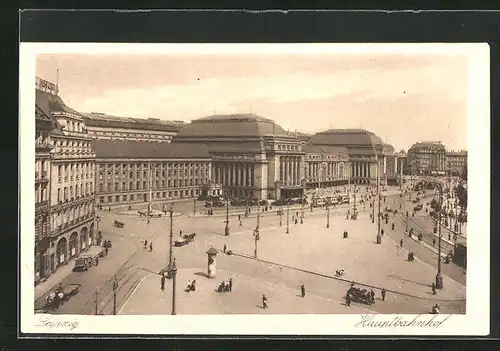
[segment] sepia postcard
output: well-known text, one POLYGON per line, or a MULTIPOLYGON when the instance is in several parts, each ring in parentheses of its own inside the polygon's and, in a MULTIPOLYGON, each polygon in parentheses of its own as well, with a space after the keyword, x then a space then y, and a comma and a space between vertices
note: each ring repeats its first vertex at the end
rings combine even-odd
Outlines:
POLYGON ((244 335, 485 335, 489 333, 490 152, 489 47, 485 44, 117 44, 21 43, 20 50, 20 284, 20 330, 25 334, 244 335))

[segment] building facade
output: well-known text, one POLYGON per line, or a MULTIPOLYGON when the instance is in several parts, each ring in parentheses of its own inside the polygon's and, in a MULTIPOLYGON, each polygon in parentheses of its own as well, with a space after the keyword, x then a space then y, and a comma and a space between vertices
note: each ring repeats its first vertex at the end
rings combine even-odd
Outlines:
POLYGON ((95 222, 94 194, 95 155, 93 149, 92 141, 87 134, 83 120, 79 113, 65 105, 64 101, 59 97, 57 87, 46 81, 37 78, 36 104, 46 115, 52 118, 56 126, 50 133, 50 139, 52 147, 49 176, 50 192, 49 196, 50 204, 50 237, 47 250, 41 254, 48 256, 50 271, 54 271, 62 265, 67 264, 69 260, 76 257, 93 243, 95 222))
POLYGON ((138 141, 163 142, 169 143, 185 123, 181 121, 165 121, 155 118, 144 119, 140 118, 123 117, 113 116, 101 113, 88 113, 82 114, 88 135, 93 139, 125 140, 138 141))
POLYGON ((47 252, 50 235, 50 203, 49 199, 50 191, 50 152, 52 148, 50 137, 50 133, 54 126, 52 120, 39 106, 35 104, 35 264, 34 268, 35 276, 35 283, 49 276, 51 271, 49 259, 47 252))
POLYGON ((198 119, 183 127, 171 143, 180 145, 197 144, 204 145, 210 152, 212 159, 213 178, 215 182, 222 185, 226 195, 232 197, 264 199, 273 199, 300 196, 304 193, 305 167, 303 143, 295 133, 289 133, 269 119, 253 114, 234 114, 230 115, 216 115, 198 119))
POLYGON ((447 158, 445 146, 440 142, 418 142, 411 146, 407 153, 407 161, 410 175, 445 175, 447 170, 447 158))
POLYGON ((463 176, 467 171, 467 151, 463 150, 458 151, 449 151, 446 153, 447 171, 448 174, 454 176, 463 176))
POLYGON ((306 188, 322 188, 348 184, 350 179, 351 169, 351 165, 349 161, 349 156, 346 148, 331 146, 322 146, 307 144, 304 145, 305 157, 306 188))
POLYGON ((330 129, 316 134, 309 139, 309 144, 321 146, 325 146, 346 147, 351 165, 350 181, 355 184, 365 184, 376 183, 377 175, 377 171, 380 170, 380 180, 388 178, 384 176, 389 174, 390 164, 387 163, 387 159, 384 153, 384 144, 380 138, 373 133, 362 129, 330 129))
POLYGON ((96 193, 98 204, 102 206, 114 206, 138 204, 145 204, 200 197, 205 189, 211 189, 210 195, 218 195, 217 188, 212 182, 211 176, 212 172, 211 159, 207 149, 199 145, 176 145, 169 143, 154 143, 141 141, 95 140, 96 160, 96 193))

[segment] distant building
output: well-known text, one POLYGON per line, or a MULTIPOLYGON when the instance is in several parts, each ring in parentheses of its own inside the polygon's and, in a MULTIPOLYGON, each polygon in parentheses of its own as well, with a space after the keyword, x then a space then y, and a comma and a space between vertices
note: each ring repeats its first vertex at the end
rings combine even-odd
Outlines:
MULTIPOLYGON (((154 143, 142 141, 102 140, 95 140, 96 160, 96 194, 99 205, 109 206, 158 203, 181 199, 197 198, 201 195, 204 189, 213 188, 211 182, 212 169, 210 156, 207 148, 197 144, 182 145, 167 143, 154 143)), ((218 195, 216 192, 204 195, 218 195)))
POLYGON ((407 154, 407 161, 409 169, 409 173, 412 175, 445 175, 447 170, 447 159, 445 146, 440 142, 435 142, 432 141, 428 142, 418 142, 411 146, 407 154))
MULTIPOLYGON (((50 118, 54 126, 51 130, 48 138, 44 136, 46 132, 41 132, 40 139, 50 144, 50 168, 40 163, 38 170, 49 177, 50 191, 48 200, 50 207, 49 225, 50 231, 44 250, 38 250, 47 275, 55 271, 59 267, 68 263, 69 259, 77 257, 81 252, 86 250, 94 241, 94 222, 95 218, 94 197, 94 186, 95 156, 92 145, 92 141, 87 134, 82 116, 76 111, 67 106, 59 96, 57 86, 50 82, 37 78, 36 83, 36 110, 41 116, 50 118), (48 261, 43 257, 48 257, 48 261)), ((45 202, 48 198, 40 192, 40 199, 45 202)))
POLYGON ((461 150, 459 151, 449 151, 446 153, 447 169, 448 174, 455 176, 463 176, 467 171, 467 164, 468 160, 467 155, 467 150, 461 150))
POLYGON ((321 188, 348 184, 351 170, 351 165, 349 161, 349 155, 345 147, 329 146, 322 146, 307 144, 304 145, 305 157, 305 162, 306 188, 321 188))
POLYGON ((377 169, 380 169, 380 178, 382 183, 390 183, 395 181, 395 173, 396 167, 394 151, 393 147, 382 142, 381 138, 371 132, 361 129, 330 129, 316 134, 311 137, 308 143, 312 145, 342 147, 346 148, 349 158, 351 172, 350 177, 351 182, 357 184, 363 184, 376 183, 377 175, 377 169))
POLYGON ((303 142, 293 133, 287 132, 272 120, 253 114, 233 114, 231 115, 215 115, 194 120, 184 127, 180 131, 173 139, 172 144, 189 145, 187 144, 205 145, 212 156, 213 179, 215 183, 223 185, 224 191, 228 196, 235 197, 264 199, 287 198, 301 196, 304 192, 304 157, 303 142))
POLYGON ((87 113, 82 115, 89 136, 93 139, 127 140, 138 141, 163 142, 170 142, 172 138, 176 135, 185 123, 181 121, 166 121, 155 118, 150 118, 146 119, 142 118, 120 117, 99 113, 87 113))
POLYGON ((409 175, 409 171, 407 165, 407 155, 405 151, 404 150, 400 150, 396 155, 397 159, 397 168, 396 172, 399 176, 401 174, 405 175, 409 175))

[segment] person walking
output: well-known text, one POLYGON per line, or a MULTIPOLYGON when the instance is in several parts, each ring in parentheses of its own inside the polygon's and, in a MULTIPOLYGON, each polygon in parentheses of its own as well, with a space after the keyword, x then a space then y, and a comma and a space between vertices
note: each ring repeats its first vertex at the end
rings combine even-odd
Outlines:
POLYGON ((301 297, 304 298, 306 293, 305 292, 305 286, 303 283, 301 286, 301 297))
POLYGON ((396 230, 395 229, 395 224, 393 221, 392 226, 392 231, 396 230))
POLYGON ((385 301, 386 295, 386 290, 384 289, 381 290, 382 301, 385 301))
POLYGON ((105 246, 105 255, 109 254, 108 253, 108 246, 105 246))
POLYGON ((263 294, 262 297, 262 307, 263 309, 267 309, 268 307, 267 302, 267 298, 265 294, 263 294))
POLYGON ((227 250, 227 246, 225 243, 223 246, 223 253, 225 254, 227 250))
POLYGON ((161 282, 161 290, 164 291, 165 289, 165 277, 164 273, 162 273, 161 282))
POLYGON ((402 249, 403 245, 403 239, 401 239, 400 242, 400 246, 402 249))
POLYGON ((435 295, 436 295, 436 286, 434 282, 433 282, 431 287, 432 289, 432 294, 435 295))
POLYGON ((153 246, 152 242, 150 242, 149 247, 149 251, 152 252, 153 250, 153 246))
POLYGON ((144 249, 146 249, 148 244, 148 240, 145 240, 144 243, 144 249))
POLYGON ((229 278, 228 284, 229 292, 233 291, 232 290, 233 281, 232 278, 229 278))
POLYGON ((96 257, 95 264, 97 267, 99 263, 99 257, 96 257))
POLYGON ((351 304, 351 297, 349 293, 347 293, 346 296, 346 302, 347 306, 349 306, 350 308, 351 304))

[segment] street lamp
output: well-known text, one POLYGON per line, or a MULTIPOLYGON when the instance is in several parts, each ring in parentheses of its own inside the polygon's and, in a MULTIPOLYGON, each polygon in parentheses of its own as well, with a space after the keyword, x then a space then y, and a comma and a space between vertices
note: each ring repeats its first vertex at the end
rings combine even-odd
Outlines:
POLYGON ((289 201, 287 200, 287 225, 286 232, 288 235, 289 231, 289 201))
POLYGON ((172 264, 168 266, 167 272, 172 278, 172 305, 172 309, 171 313, 172 315, 176 315, 176 276, 177 272, 176 261, 174 257, 172 264))
POLYGON ((229 236, 230 232, 229 225, 229 198, 227 190, 226 193, 226 217, 225 232, 225 236, 229 236))
POLYGON ((256 226, 257 230, 259 229, 260 225, 260 210, 261 212, 260 204, 260 200, 258 200, 257 215, 257 224, 256 226))
POLYGON ((326 228, 329 228, 330 226, 330 220, 329 222, 330 216, 330 210, 328 205, 326 206, 327 214, 327 219, 326 228))
POLYGON ((117 303, 117 296, 118 282, 116 276, 115 277, 113 283, 113 315, 116 315, 116 310, 117 306, 116 301, 117 303))
POLYGON ((255 243, 254 254, 254 258, 257 258, 258 242, 260 239, 260 233, 258 228, 256 229, 255 229, 253 234, 254 236, 255 243))
POLYGON ((193 198, 193 217, 196 218, 196 198, 193 198))
POLYGON ((280 220, 279 222, 280 228, 282 225, 282 215, 283 213, 282 206, 280 206, 279 213, 280 220))
POLYGON ((171 203, 169 211, 170 224, 169 251, 168 266, 166 278, 171 279, 172 278, 170 269, 168 268, 171 268, 173 255, 173 206, 171 203))

